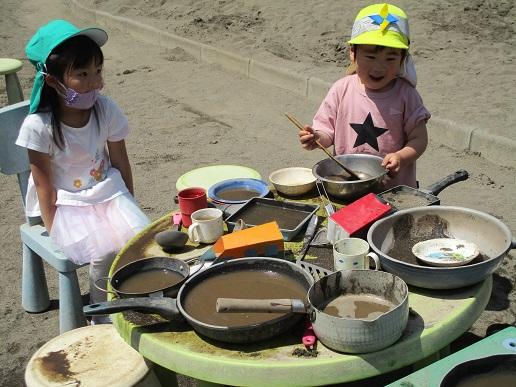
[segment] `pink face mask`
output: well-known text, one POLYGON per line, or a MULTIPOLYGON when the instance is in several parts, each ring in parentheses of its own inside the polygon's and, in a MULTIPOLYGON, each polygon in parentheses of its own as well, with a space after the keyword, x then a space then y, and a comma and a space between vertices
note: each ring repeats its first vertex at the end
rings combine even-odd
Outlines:
POLYGON ((59 91, 58 92, 63 98, 66 105, 70 107, 82 110, 86 110, 91 108, 95 103, 97 99, 100 92, 101 88, 95 89, 90 91, 86 93, 80 93, 71 88, 67 87, 60 82, 58 82, 61 87, 67 92, 63 93, 59 91))

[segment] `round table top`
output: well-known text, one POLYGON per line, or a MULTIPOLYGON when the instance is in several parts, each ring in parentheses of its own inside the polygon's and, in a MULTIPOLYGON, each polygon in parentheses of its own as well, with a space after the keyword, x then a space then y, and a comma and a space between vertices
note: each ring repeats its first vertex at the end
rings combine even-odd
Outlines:
POLYGON ((19 60, 10 58, 0 58, 0 75, 8 74, 19 71, 23 66, 23 63, 19 60))
MULTIPOLYGON (((113 315, 113 322, 120 335, 146 358, 170 370, 198 379, 215 383, 234 385, 275 385, 280 386, 323 385, 358 380, 386 373, 414 363, 435 353, 465 332, 481 314, 488 302, 491 293, 492 281, 491 276, 482 282, 469 287, 451 290, 431 290, 409 287, 409 305, 411 310, 408 323, 403 335, 395 344, 383 350, 358 356, 335 352, 318 343, 316 357, 299 357, 293 354, 294 350, 305 348, 301 343, 302 327, 270 340, 246 345, 227 344, 204 338, 187 325, 180 329, 172 328, 160 318, 131 311, 113 315)), ((170 214, 151 224, 127 244, 117 257, 111 270, 137 259, 160 254, 160 248, 154 241, 154 234, 170 226, 170 214)), ((286 243, 285 248, 299 249, 300 242, 286 243)))

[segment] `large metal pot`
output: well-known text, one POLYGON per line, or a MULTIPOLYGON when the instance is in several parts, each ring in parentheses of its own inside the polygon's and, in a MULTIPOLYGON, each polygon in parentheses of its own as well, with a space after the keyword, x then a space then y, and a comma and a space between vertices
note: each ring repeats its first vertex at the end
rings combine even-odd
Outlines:
POLYGON ((494 272, 510 249, 516 248, 516 241, 512 240, 511 232, 507 226, 495 217, 473 209, 451 206, 429 206, 402 210, 375 222, 368 231, 367 239, 372 249, 380 258, 382 268, 404 279, 408 284, 430 289, 452 289, 470 285, 481 281, 494 272), (425 239, 442 238, 455 238, 473 242, 479 247, 480 255, 468 265, 455 267, 436 267, 428 266, 418 260, 412 253, 412 245, 425 239))
POLYGON ((338 160, 355 172, 359 175, 367 175, 368 177, 362 180, 339 181, 331 176, 337 176, 346 174, 336 162, 329 158, 320 161, 312 167, 312 171, 313 175, 322 182, 327 192, 334 197, 345 200, 349 200, 357 198, 378 188, 382 182, 386 174, 386 170, 381 164, 383 159, 381 157, 367 154, 348 154, 335 156, 338 160))

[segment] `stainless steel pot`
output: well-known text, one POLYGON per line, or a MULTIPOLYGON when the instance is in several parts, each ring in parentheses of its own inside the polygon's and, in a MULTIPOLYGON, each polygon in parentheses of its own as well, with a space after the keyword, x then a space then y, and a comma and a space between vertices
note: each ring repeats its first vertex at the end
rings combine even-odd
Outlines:
POLYGON ((308 293, 308 300, 313 309, 310 317, 315 334, 324 345, 336 351, 350 353, 366 353, 380 350, 389 346, 400 338, 407 324, 409 312, 408 293, 408 287, 402 279, 389 273, 372 270, 346 270, 336 272, 322 278, 314 283, 308 293), (371 320, 336 317, 322 312, 328 301, 344 294, 372 294, 389 301, 396 305, 393 309, 371 320))
POLYGON ((365 174, 369 177, 359 180, 339 181, 330 177, 337 175, 343 175, 343 171, 341 167, 331 159, 328 158, 320 161, 312 167, 312 171, 313 175, 322 182, 327 192, 334 197, 346 200, 357 198, 378 188, 382 182, 386 174, 386 170, 381 165, 383 159, 381 157, 367 154, 348 154, 344 155, 334 156, 340 161, 360 176, 365 174))
POLYGON ((494 272, 510 249, 516 248, 516 241, 512 239, 511 231, 504 223, 492 216, 476 210, 452 206, 430 206, 413 208, 400 211, 375 222, 368 231, 367 239, 372 249, 380 258, 382 269, 397 275, 405 280, 408 284, 430 289, 452 289, 470 285, 481 281, 494 272), (412 253, 412 246, 419 241, 441 237, 457 238, 475 243, 479 247, 480 255, 469 264, 457 267, 437 267, 427 266, 420 262, 412 253))

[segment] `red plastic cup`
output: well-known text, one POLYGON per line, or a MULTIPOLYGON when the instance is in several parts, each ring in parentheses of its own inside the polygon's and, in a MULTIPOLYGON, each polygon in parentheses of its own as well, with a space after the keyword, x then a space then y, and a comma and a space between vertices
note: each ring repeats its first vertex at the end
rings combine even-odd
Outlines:
POLYGON ((206 190, 200 187, 192 187, 190 188, 184 189, 178 192, 178 197, 179 207, 182 217, 182 223, 184 227, 189 227, 192 223, 190 216, 194 212, 200 209, 207 207, 207 197, 206 190))

